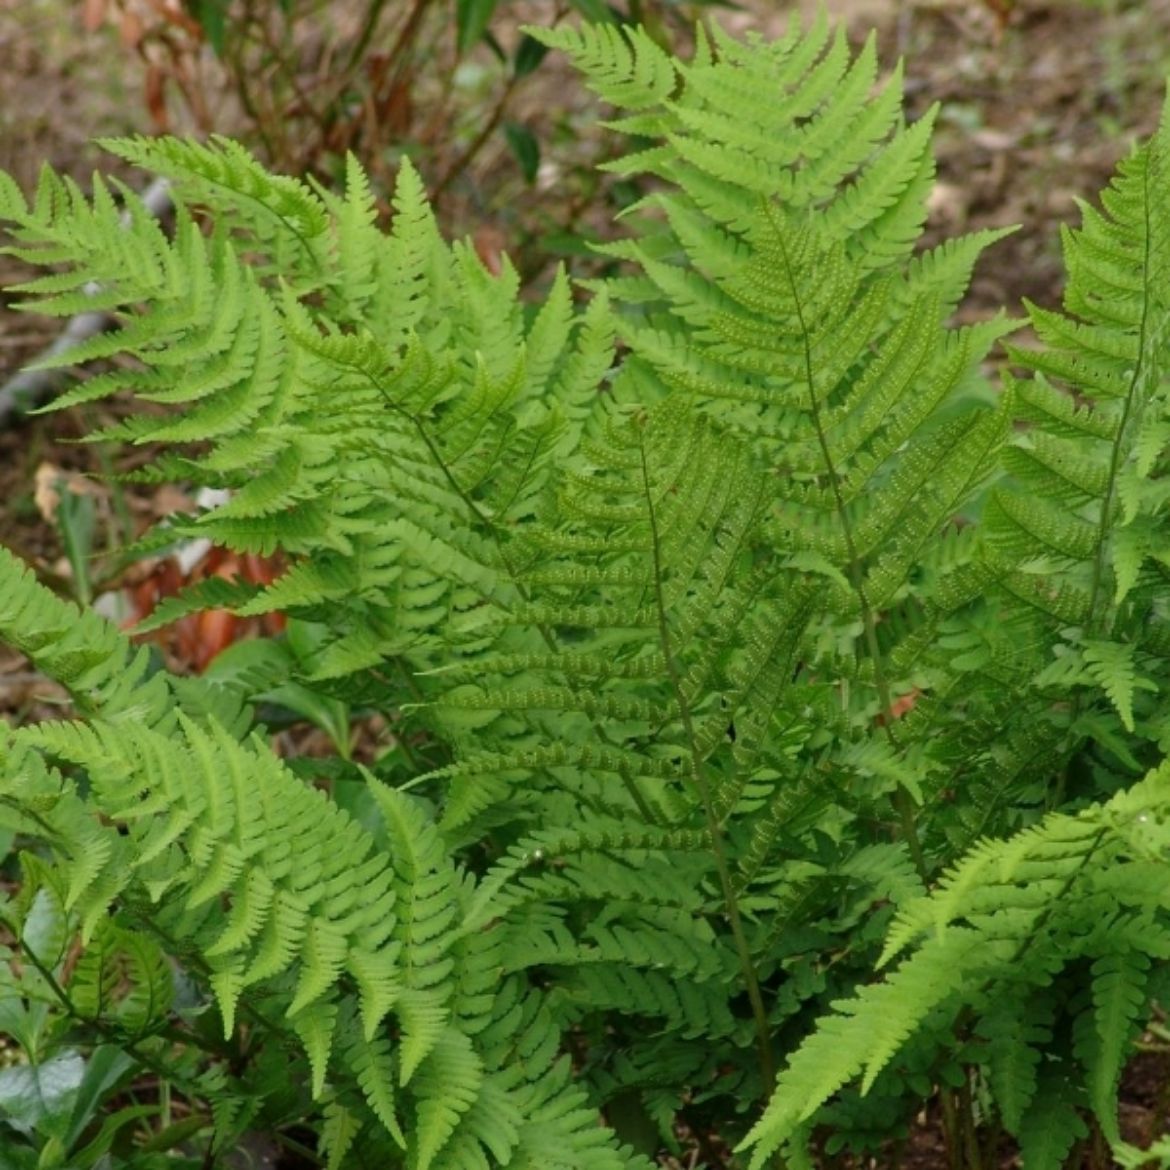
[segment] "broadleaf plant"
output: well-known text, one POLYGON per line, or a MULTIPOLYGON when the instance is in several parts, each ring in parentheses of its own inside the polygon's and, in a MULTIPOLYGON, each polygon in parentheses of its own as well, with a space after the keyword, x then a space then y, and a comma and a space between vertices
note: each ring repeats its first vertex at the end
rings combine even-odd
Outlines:
MULTIPOLYGON (((53 404, 56 410, 119 393, 148 406, 94 438, 155 446, 148 480, 219 489, 218 501, 143 536, 143 551, 198 536, 240 553, 280 554, 272 583, 208 580, 160 606, 148 627, 208 606, 293 618, 298 650, 262 653, 196 679, 171 674, 106 621, 54 596, 0 551, 0 635, 73 695, 73 718, 5 729, 0 760, 0 823, 20 846, 21 886, 9 900, 0 1010, 21 1062, 45 1074, 86 1052, 112 1067, 109 1140, 70 1131, 111 1164, 147 1168, 167 1149, 214 1164, 257 1131, 284 1136, 332 1167, 633 1169, 714 1131, 743 1166, 796 1165, 901 1139, 925 1103, 939 1102, 954 1165, 976 1170, 1010 1137, 1030 1170, 1061 1167, 1090 1126, 1126 1165, 1141 1161, 1117 1123, 1118 1084, 1170 971, 1167 566, 1165 487, 1170 115, 1064 241, 1069 275, 1064 314, 1028 307, 1037 342, 988 360, 1021 319, 951 323, 990 231, 922 249, 933 114, 905 123, 898 72, 878 88, 873 40, 855 55, 824 18, 772 44, 701 32, 691 61, 676 60, 635 27, 530 32, 571 57, 633 145, 608 166, 649 181, 603 249, 622 269, 578 294, 562 272, 538 306, 524 304, 513 269, 489 274, 471 246, 443 241, 415 170, 402 164, 388 233, 356 161, 341 195, 267 172, 235 143, 133 139, 106 145, 172 184, 178 213, 168 235, 123 187, 96 180, 91 197, 47 170, 32 201, 0 177, 8 253, 48 270, 17 288, 26 308, 63 315, 100 304, 118 325, 60 361, 102 367, 53 404), (386 729, 372 763, 342 751, 328 768, 277 758, 265 735, 264 704, 291 687, 386 729), (116 1110, 135 1069, 163 1079, 187 1116, 116 1110)), ((1 1119, 28 1166, 71 1166, 69 1145, 10 1111, 1 1119)))

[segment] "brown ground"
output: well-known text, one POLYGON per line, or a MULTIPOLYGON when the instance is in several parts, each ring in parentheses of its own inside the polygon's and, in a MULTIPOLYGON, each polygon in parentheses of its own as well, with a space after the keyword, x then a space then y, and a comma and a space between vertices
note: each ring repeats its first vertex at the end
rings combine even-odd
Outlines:
MULTIPOLYGON (((1119 157, 1156 124, 1170 60, 1170 0, 828 0, 831 13, 844 19, 855 42, 876 27, 883 61, 906 57, 906 89, 912 114, 941 101, 936 144, 940 167, 932 205, 932 234, 938 237, 988 225, 1021 224, 1023 230, 997 245, 981 263, 965 313, 979 313, 1029 297, 1049 306, 1060 298, 1059 224, 1076 219, 1075 199, 1095 196, 1119 157)), ((149 129, 141 62, 120 45, 114 27, 87 34, 80 27, 83 4, 62 0, 0 0, 0 166, 28 187, 44 161, 84 179, 105 159, 91 141, 98 135, 149 129)), ((474 233, 480 241, 530 254, 534 242, 515 211, 542 202, 556 212, 571 175, 560 169, 580 150, 593 118, 586 98, 574 95, 566 122, 574 134, 552 136, 547 110, 562 108, 574 85, 547 60, 515 98, 518 113, 542 138, 546 168, 535 192, 519 188, 507 149, 495 140, 480 155, 470 182, 456 183, 442 206, 452 231, 474 233)), ((87 429, 76 420, 52 418, 0 435, 0 538, 48 565, 60 554, 52 530, 44 527, 31 499, 32 470, 45 459, 65 467, 86 466, 91 454, 60 448, 56 439, 87 429)), ((53 324, 4 311, 0 294, 0 386, 51 337, 53 324)), ((742 0, 742 9, 720 16, 732 29, 780 30, 787 14, 768 0, 742 0)), ((523 16, 538 20, 548 4, 524 0, 523 16)), ((0 288, 13 278, 13 264, 0 256, 0 288)))
MULTIPOLYGON (((829 11, 845 19, 855 41, 876 26, 883 60, 906 57, 907 96, 914 115, 936 100, 943 103, 936 140, 940 174, 932 203, 932 234, 940 236, 989 225, 1022 224, 1024 229, 991 251, 980 267, 966 312, 981 313, 1028 298, 1053 306, 1060 297, 1059 224, 1075 220, 1077 198, 1093 198, 1132 143, 1152 131, 1159 113, 1170 60, 1170 0, 826 0, 829 11)), ((61 0, 0 0, 0 166, 29 186, 45 160, 84 179, 101 158, 89 140, 98 135, 148 129, 140 64, 120 46, 112 30, 86 35, 79 26, 82 4, 61 0)), ((85 420, 66 415, 21 422, 0 432, 0 539, 46 571, 62 571, 60 538, 34 501, 34 472, 45 461, 67 470, 101 471, 92 449, 67 443, 99 421, 92 414, 85 420)), ((449 226, 522 249, 512 209, 518 200, 515 172, 504 149, 486 148, 472 177, 477 188, 445 203, 449 226)), ((1136 1061, 1127 1081, 1123 1119, 1129 1137, 1145 1141, 1166 1127, 1167 1056, 1150 1054, 1136 1061)), ((54 325, 5 310, 0 295, 0 386, 50 339, 54 325)), ((18 661, 0 652, 0 710, 21 715, 36 710, 44 696, 18 661)), ((516 102, 534 120, 563 101, 568 81, 546 62, 516 102)), ((910 1144, 900 1164, 910 1170, 945 1170, 946 1158, 934 1126, 927 1124, 910 1144)), ((741 10, 721 16, 735 29, 779 29, 785 19, 768 0, 741 0, 741 10)), ((167 502, 129 494, 122 515, 98 520, 112 531, 136 523, 167 502)), ((556 208, 558 147, 542 136, 548 170, 538 196, 556 208)), ((592 117, 582 97, 568 122, 586 134, 592 117)), ((13 263, 0 256, 0 288, 14 277, 13 263)), ((528 0, 525 16, 538 19, 548 5, 528 0)))

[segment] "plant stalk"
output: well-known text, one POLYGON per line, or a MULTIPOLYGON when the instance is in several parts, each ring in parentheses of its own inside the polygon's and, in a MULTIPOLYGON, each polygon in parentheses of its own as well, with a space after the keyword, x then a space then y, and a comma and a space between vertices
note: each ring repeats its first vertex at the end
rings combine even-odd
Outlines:
MULTIPOLYGON (((845 504, 840 478, 828 444, 816 387, 816 372, 809 340, 810 333, 798 284, 795 278, 784 236, 770 204, 765 203, 764 208, 778 239, 788 283, 800 328, 805 372, 815 432, 830 484, 848 555, 849 580, 858 601, 863 622, 865 643, 873 669, 885 734, 895 749, 899 744, 892 727, 892 698, 876 634, 876 619, 865 588, 851 518, 845 504)), ((898 817, 901 834, 924 887, 929 885, 929 872, 919 837, 912 795, 900 784, 889 798, 898 817)))
POLYGON ((727 915, 756 1027, 758 1057, 767 1102, 773 1092, 776 1074, 766 1010, 743 924, 731 876, 722 826, 716 815, 689 704, 686 698, 667 620, 662 584, 661 546, 653 493, 644 440, 640 443, 641 465, 650 526, 655 598, 660 640, 670 680, 690 750, 692 780, 702 803, 727 915))

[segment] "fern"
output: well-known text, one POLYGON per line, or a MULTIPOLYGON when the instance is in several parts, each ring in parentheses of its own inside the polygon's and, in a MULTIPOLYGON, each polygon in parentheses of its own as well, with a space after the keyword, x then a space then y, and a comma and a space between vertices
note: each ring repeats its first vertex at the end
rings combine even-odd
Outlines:
MULTIPOLYGON (((1092 1088, 1092 1104, 1104 1133, 1120 1145, 1114 1106, 1121 1048, 1148 1007, 1142 976, 1151 958, 1164 958, 1168 939, 1157 888, 1146 865, 1141 866, 1142 882, 1110 880, 1106 875, 1160 855, 1165 846, 1166 801, 1170 795, 1170 768, 1163 766, 1134 788, 1073 818, 1056 813, 1024 835, 985 844, 947 874, 936 890, 902 912, 887 942, 886 961, 913 944, 915 949, 883 982, 862 989, 854 1000, 842 1001, 792 1058, 761 1121, 748 1137, 758 1166, 848 1080, 861 1073, 866 1088, 938 1004, 950 1002, 952 1015, 962 1006, 987 1016, 982 1029, 992 1040, 1002 1035, 1006 1012, 1044 993, 1051 1004, 1053 979, 1067 963, 1091 958, 1092 1002, 1085 1017, 1093 1031, 1079 1053, 1092 1088)), ((992 1085, 1004 1094, 1003 1119, 1038 1165, 1060 1166, 1076 1131, 1068 1084, 1057 1094, 1054 1078, 1068 1076, 1050 1069, 1037 1081, 1038 1057, 1020 1045, 1045 1039, 1050 1027, 1042 1022, 1030 1035, 1013 1034, 1007 1054, 993 1049, 992 1085), (1004 1055, 1022 1068, 1005 1067, 1004 1055)))
POLYGON ((1153 139, 1122 164, 1098 211, 1085 205, 1081 229, 1063 231, 1068 280, 1063 315, 1029 306, 1033 326, 1044 345, 1039 351, 1012 351, 1017 361, 1033 370, 1032 379, 1016 387, 1021 422, 1027 425, 1004 454, 1010 481, 992 495, 987 516, 988 539, 1013 579, 1011 589, 1038 617, 1064 632, 1053 648, 1058 656, 1037 681, 1086 697, 1103 691, 1127 732, 1135 731, 1135 709, 1156 720, 1161 707, 1143 664, 1163 654, 1159 520, 1164 493, 1160 452, 1165 440, 1166 274, 1170 221, 1158 195, 1166 164, 1167 120, 1164 110, 1161 127, 1153 139), (1040 578, 1055 569, 1063 583, 1060 606, 1040 578))
POLYGON ((601 252, 618 266, 582 306, 563 271, 531 308, 510 265, 492 276, 468 246, 443 241, 414 168, 402 163, 384 232, 369 177, 348 159, 343 194, 268 173, 237 143, 132 140, 108 144, 120 157, 169 178, 179 211, 168 236, 125 188, 97 183, 90 197, 47 171, 32 201, 0 178, 10 254, 51 270, 20 285, 25 307, 60 314, 101 306, 118 322, 68 360, 112 362, 61 398, 61 408, 123 392, 149 406, 94 438, 159 446, 145 478, 227 489, 218 504, 143 536, 142 549, 197 535, 239 551, 281 552, 282 574, 270 585, 212 580, 161 606, 145 629, 208 605, 297 618, 287 644, 194 680, 173 677, 115 627, 54 597, 0 551, 0 636, 69 690, 77 718, 6 729, 0 742, 0 825, 20 837, 23 888, 2 907, 12 938, 0 980, 30 1061, 51 1060, 72 1029, 114 1041, 205 1109, 214 1156, 251 1127, 311 1125, 323 1163, 429 1170, 642 1170, 687 1127, 738 1143, 750 1164, 810 1165, 811 1149, 874 1151, 933 1094, 978 1084, 987 1119, 1015 1138, 1028 1166, 1060 1166, 1091 1112, 1119 1160, 1137 1164, 1116 1120, 1119 1081, 1166 974, 1167 797, 1162 463, 1165 431, 1164 125, 1067 241, 1066 315, 1030 310, 1042 348, 1009 352, 1031 375, 987 383, 984 359, 1019 324, 1004 316, 959 327, 949 322, 992 231, 921 249, 933 114, 904 123, 899 71, 879 87, 873 40, 855 54, 823 17, 772 45, 701 30, 692 61, 675 60, 638 28, 532 31, 573 58, 633 146, 609 167, 645 190, 601 252), (287 682, 383 717, 387 737, 369 764, 278 760, 262 726, 287 682), (55 1028, 28 1023, 50 1001, 55 1028))
MULTIPOLYGON (((899 612, 910 615, 916 635, 929 638, 934 612, 923 622, 920 580, 933 578, 940 531, 976 500, 1008 432, 1009 398, 988 410, 979 382, 978 365, 994 342, 1016 326, 1002 317, 961 329, 946 328, 945 316, 962 295, 978 252, 1002 233, 984 233, 913 258, 933 169, 928 147, 932 113, 910 128, 899 124, 900 77, 896 74, 875 98, 873 41, 851 63, 844 40, 821 21, 806 36, 794 29, 776 46, 741 46, 718 33, 653 101, 639 90, 637 111, 613 125, 655 144, 613 164, 622 175, 649 175, 666 184, 628 217, 637 234, 602 250, 634 263, 638 273, 609 283, 632 356, 614 386, 615 395, 676 397, 718 417, 777 476, 769 542, 785 551, 789 566, 815 577, 841 633, 821 635, 815 667, 827 678, 848 678, 866 719, 890 709, 899 693, 922 687, 923 673, 897 676, 878 623, 899 612), (761 91, 776 95, 768 104, 746 99, 761 91)), ((837 767, 862 774, 880 799, 893 800, 924 877, 929 866, 908 810, 946 774, 930 752, 911 760, 893 743, 876 773, 874 737, 853 725, 837 767)), ((628 102, 620 79, 654 73, 655 52, 636 37, 602 55, 598 34, 557 31, 549 40, 570 52, 619 110, 628 102)), ((933 655, 929 689, 945 694, 954 679, 942 656, 933 655)))
MULTIPOLYGON (((270 553, 279 544, 292 561, 275 585, 217 592, 242 614, 293 609, 348 630, 321 654, 320 674, 345 674, 395 653, 422 653, 417 641, 442 604, 463 610, 499 588, 499 545, 506 528, 524 517, 555 452, 581 424, 582 403, 610 362, 610 340, 601 303, 582 322, 574 348, 566 282, 559 277, 547 310, 533 326, 533 371, 526 371, 525 329, 512 295, 501 298, 470 250, 450 249, 440 240, 416 176, 404 166, 396 199, 396 231, 385 237, 374 227, 372 198, 357 167, 350 168, 353 191, 346 200, 323 199, 302 183, 266 176, 238 145, 135 141, 116 148, 127 158, 167 174, 181 192, 219 212, 218 231, 207 239, 184 213, 169 244, 143 214, 134 214, 128 227, 113 211, 92 221, 93 241, 60 242, 52 259, 88 263, 91 250, 124 248, 140 232, 167 274, 137 284, 122 280, 125 325, 76 357, 132 355, 147 367, 93 380, 55 404, 62 407, 128 387, 143 399, 187 407, 178 417, 133 419, 105 435, 135 442, 212 442, 209 452, 182 465, 196 482, 234 489, 232 499, 216 509, 173 525, 173 535, 199 534, 238 549, 270 553), (393 320, 400 332, 373 337, 372 320, 393 320), (135 306, 150 297, 154 308, 148 318, 134 318, 135 306), (326 308, 311 313, 303 302, 323 297, 326 308), (322 413, 316 404, 327 398, 336 408, 322 413), (248 262, 238 255, 246 236, 248 262)), ((31 234, 38 225, 52 234, 63 196, 52 194, 30 208, 12 190, 2 213, 31 234)), ((156 619, 168 622, 185 610, 172 603, 156 619)), ((43 311, 70 311, 70 305, 41 299, 43 311)), ((193 608, 212 601, 206 591, 187 602, 193 608)))

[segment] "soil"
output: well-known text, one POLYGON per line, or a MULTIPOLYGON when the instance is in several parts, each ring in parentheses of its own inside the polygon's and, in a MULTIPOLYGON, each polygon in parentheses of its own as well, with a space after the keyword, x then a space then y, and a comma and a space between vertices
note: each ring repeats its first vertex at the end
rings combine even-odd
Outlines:
MULTIPOLYGON (((1048 307, 1060 303, 1059 225, 1077 220, 1077 199, 1094 199, 1120 157, 1156 126, 1170 64, 1170 0, 826 0, 830 13, 844 21, 855 44, 874 28, 882 61, 904 57, 909 116, 916 117, 941 102, 936 131, 937 181, 931 201, 931 239, 988 226, 1023 225, 984 256, 961 316, 978 317, 1028 298, 1048 307)), ((55 0, 0 0, 0 165, 28 189, 45 161, 84 181, 95 166, 108 164, 91 140, 100 135, 150 130, 151 105, 142 64, 109 26, 86 32, 81 19, 95 4, 55 0)), ((92 412, 84 419, 71 413, 19 419, 0 431, 0 539, 53 580, 67 585, 69 572, 60 536, 36 496, 36 469, 50 463, 62 472, 108 472, 92 448, 73 443, 102 420, 92 412)), ((446 227, 507 248, 529 243, 511 237, 509 207, 517 197, 515 166, 505 146, 486 149, 473 176, 477 189, 443 204, 446 227)), ((1170 1072, 1165 1053, 1150 1053, 1135 1060, 1125 1079, 1123 1126, 1130 1139, 1145 1144, 1170 1124, 1165 1108, 1170 1072)), ((517 99, 545 148, 549 168, 538 183, 539 197, 556 203, 556 140, 546 116, 576 85, 549 59, 517 99)), ((0 294, 0 386, 49 342, 60 325, 11 311, 0 294)), ((0 713, 33 717, 54 695, 13 656, 0 652, 0 713)), ((118 500, 100 492, 99 524, 135 528, 173 503, 146 493, 128 492, 118 500)), ((770 0, 741 0, 737 10, 720 11, 719 20, 735 31, 779 32, 788 18, 770 0)), ((928 1117, 900 1155, 906 1170, 943 1170, 948 1164, 936 1124, 928 1117)), ((578 134, 595 118, 581 96, 573 113, 578 134)), ((17 278, 16 264, 0 255, 0 289, 17 278)), ((550 5, 530 0, 524 15, 539 21, 550 5)))

